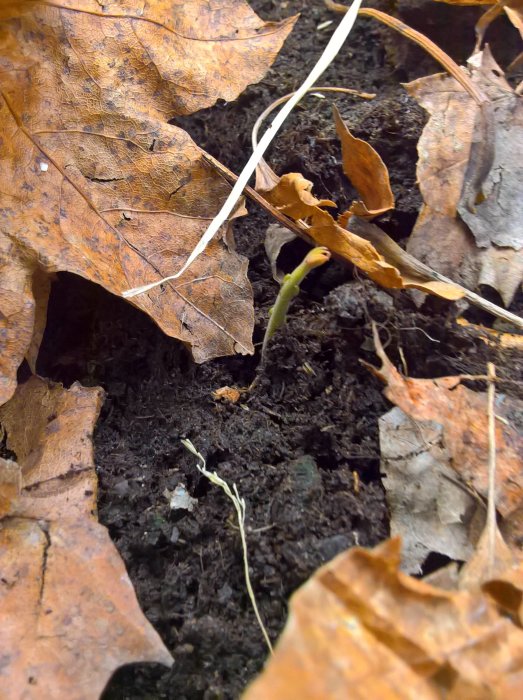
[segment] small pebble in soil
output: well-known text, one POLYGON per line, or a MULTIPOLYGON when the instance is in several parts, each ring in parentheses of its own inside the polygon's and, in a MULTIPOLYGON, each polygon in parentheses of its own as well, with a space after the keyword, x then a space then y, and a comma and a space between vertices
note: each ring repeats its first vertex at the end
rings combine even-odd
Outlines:
POLYGON ((326 307, 336 313, 338 317, 352 324, 362 324, 367 317, 379 322, 383 322, 393 313, 394 303, 392 297, 386 292, 378 287, 370 280, 348 282, 334 289, 328 296, 326 302, 326 307))
POLYGON ((322 479, 315 458, 307 454, 290 462, 287 468, 290 482, 290 487, 297 498, 305 503, 315 499, 322 493, 322 479))
POLYGON ((325 562, 329 561, 342 552, 348 549, 353 545, 353 541, 346 535, 342 534, 337 534, 318 541, 316 545, 317 549, 325 562))

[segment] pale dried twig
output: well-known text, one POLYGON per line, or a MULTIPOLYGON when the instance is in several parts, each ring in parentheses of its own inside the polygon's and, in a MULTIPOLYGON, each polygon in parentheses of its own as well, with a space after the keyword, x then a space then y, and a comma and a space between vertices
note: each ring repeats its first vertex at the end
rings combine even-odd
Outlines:
POLYGON ((261 618, 250 579, 245 528, 245 517, 246 507, 245 500, 239 496, 235 483, 231 489, 227 482, 218 476, 216 472, 207 471, 205 458, 197 450, 191 441, 187 439, 180 440, 185 448, 199 459, 200 464, 196 464, 197 469, 214 484, 220 487, 232 502, 236 510, 239 529, 242 545, 245 580, 248 594, 258 623, 270 652, 272 655, 273 651, 271 642, 266 629, 261 618))
POLYGON ((489 362, 487 366, 488 385, 487 396, 488 430, 488 490, 487 521, 486 525, 488 534, 488 546, 487 565, 488 579, 493 576, 495 564, 496 540, 497 521, 496 516, 496 501, 495 484, 496 462, 496 441, 495 418, 495 388, 496 372, 495 365, 489 362))

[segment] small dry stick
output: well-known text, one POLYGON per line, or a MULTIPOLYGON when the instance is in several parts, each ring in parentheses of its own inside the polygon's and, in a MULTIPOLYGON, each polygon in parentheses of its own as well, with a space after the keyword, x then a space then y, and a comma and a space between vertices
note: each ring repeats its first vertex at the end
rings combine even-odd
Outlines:
MULTIPOLYGON (((425 275, 429 274, 429 279, 437 280, 460 288, 463 292, 464 296, 469 302, 493 315, 505 320, 519 328, 523 328, 523 319, 462 286, 442 275, 399 248, 397 244, 392 241, 387 244, 398 249, 403 261, 408 263, 412 269, 425 275)), ((313 245, 314 241, 308 231, 308 226, 302 221, 294 221, 274 207, 258 193, 250 187, 245 187, 245 194, 278 220, 286 228, 313 245)), ((203 158, 221 173, 226 180, 233 181, 237 180, 237 176, 206 153, 203 158)), ((342 256, 333 255, 346 265, 347 259, 342 256)))
POLYGON ((488 580, 494 575, 497 524, 496 515, 496 501, 495 484, 496 462, 496 442, 495 419, 495 390, 496 372, 495 365, 489 362, 487 366, 488 385, 487 400, 488 424, 488 493, 487 516, 488 540, 488 551, 487 566, 488 580))
POLYGON ((213 483, 221 488, 229 499, 232 501, 236 511, 242 546, 243 553, 244 573, 247 591, 258 623, 270 653, 273 654, 273 648, 269 637, 260 615, 250 578, 248 562, 247 547, 245 531, 245 517, 246 507, 245 500, 239 496, 236 484, 233 484, 232 490, 226 481, 219 477, 216 472, 207 471, 205 458, 197 450, 191 441, 187 439, 180 440, 185 448, 199 459, 200 464, 196 464, 197 469, 213 483))

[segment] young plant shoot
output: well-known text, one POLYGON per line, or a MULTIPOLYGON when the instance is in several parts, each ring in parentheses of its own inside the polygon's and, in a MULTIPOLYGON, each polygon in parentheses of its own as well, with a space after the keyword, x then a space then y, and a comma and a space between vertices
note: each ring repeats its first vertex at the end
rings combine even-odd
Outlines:
POLYGON ((327 262, 331 256, 330 251, 325 247, 316 247, 308 252, 303 261, 289 274, 285 275, 275 303, 269 312, 269 320, 264 337, 261 354, 261 362, 264 363, 269 342, 274 334, 285 322, 288 309, 290 304, 294 297, 298 295, 301 283, 308 273, 313 269, 327 262))

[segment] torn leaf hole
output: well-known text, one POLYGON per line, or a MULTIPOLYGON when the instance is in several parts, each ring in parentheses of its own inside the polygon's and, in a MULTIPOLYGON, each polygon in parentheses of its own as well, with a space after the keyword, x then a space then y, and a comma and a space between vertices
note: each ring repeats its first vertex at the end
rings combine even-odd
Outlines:
POLYGON ((119 177, 121 178, 100 178, 96 177, 86 176, 86 179, 93 182, 100 183, 104 183, 120 181, 124 180, 126 178, 119 177))

